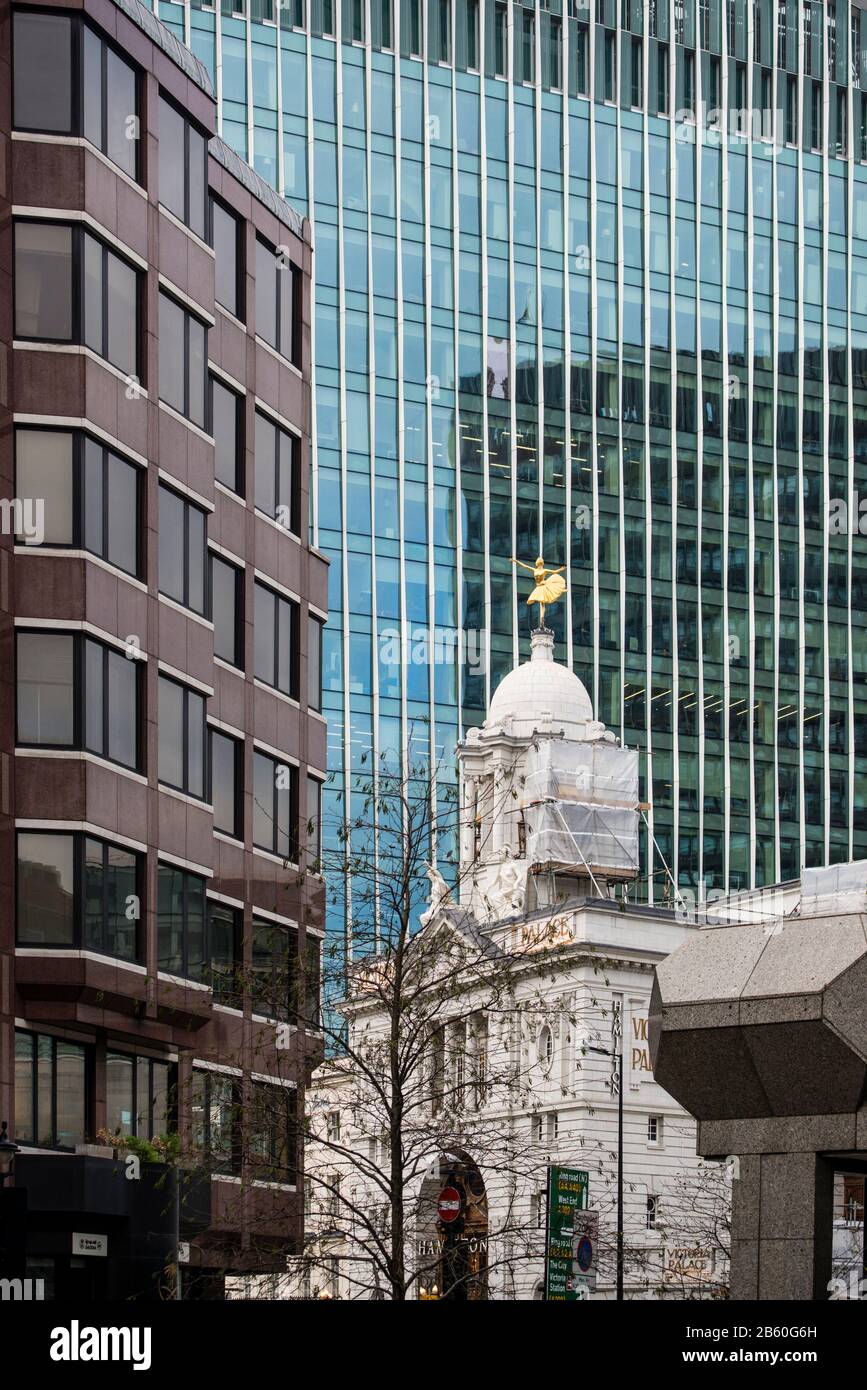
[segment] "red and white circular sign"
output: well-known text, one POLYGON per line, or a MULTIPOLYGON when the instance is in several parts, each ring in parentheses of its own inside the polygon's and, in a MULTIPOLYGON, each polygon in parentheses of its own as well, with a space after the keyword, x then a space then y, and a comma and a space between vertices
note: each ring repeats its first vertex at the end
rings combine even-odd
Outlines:
POLYGON ((457 1189, 451 1186, 446 1186, 441 1191, 438 1198, 437 1209, 439 1219, 446 1224, 455 1220, 459 1216, 461 1208, 461 1197, 457 1189))

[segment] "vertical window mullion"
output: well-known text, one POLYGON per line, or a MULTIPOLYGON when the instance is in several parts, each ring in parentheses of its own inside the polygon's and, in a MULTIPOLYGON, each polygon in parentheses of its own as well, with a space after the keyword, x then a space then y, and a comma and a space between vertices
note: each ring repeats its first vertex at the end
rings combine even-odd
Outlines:
POLYGON ((101 532, 102 542, 102 558, 107 559, 110 550, 109 543, 109 523, 110 509, 108 495, 109 478, 108 449, 103 445, 101 462, 102 482, 101 498, 102 502, 101 532))
POLYGON ((101 881, 101 915, 99 927, 101 948, 106 951, 108 947, 108 861, 109 849, 108 844, 103 842, 102 846, 101 881))

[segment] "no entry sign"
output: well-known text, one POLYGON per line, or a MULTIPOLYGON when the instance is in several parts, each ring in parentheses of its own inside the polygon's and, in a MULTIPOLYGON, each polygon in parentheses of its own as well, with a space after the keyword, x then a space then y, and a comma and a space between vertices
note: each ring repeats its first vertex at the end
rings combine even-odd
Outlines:
POLYGON ((447 1224, 452 1222, 460 1215, 461 1207, 461 1199, 460 1194, 456 1188, 451 1186, 446 1186, 440 1192, 437 1203, 437 1211, 439 1220, 447 1224))

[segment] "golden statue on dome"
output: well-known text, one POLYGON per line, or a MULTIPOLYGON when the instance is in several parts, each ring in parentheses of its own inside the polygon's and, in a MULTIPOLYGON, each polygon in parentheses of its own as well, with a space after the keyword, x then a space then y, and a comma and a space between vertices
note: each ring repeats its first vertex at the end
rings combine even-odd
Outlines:
POLYGON ((566 583, 561 577, 562 572, 566 569, 565 565, 553 570, 546 567, 542 556, 538 556, 534 565, 512 558, 511 563, 520 566, 534 575, 535 586, 527 600, 528 605, 539 603, 539 629, 545 629, 545 608, 559 599, 566 592, 566 583))

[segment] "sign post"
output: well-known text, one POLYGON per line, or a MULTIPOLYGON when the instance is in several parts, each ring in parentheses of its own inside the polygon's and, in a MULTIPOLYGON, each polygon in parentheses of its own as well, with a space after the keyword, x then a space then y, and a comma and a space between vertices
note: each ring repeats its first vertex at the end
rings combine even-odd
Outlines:
POLYGON ((548 1170, 545 1281, 545 1299, 549 1301, 577 1301, 583 1294, 576 1285, 573 1268, 573 1243, 577 1214, 587 1208, 589 1176, 588 1171, 551 1165, 548 1170))

